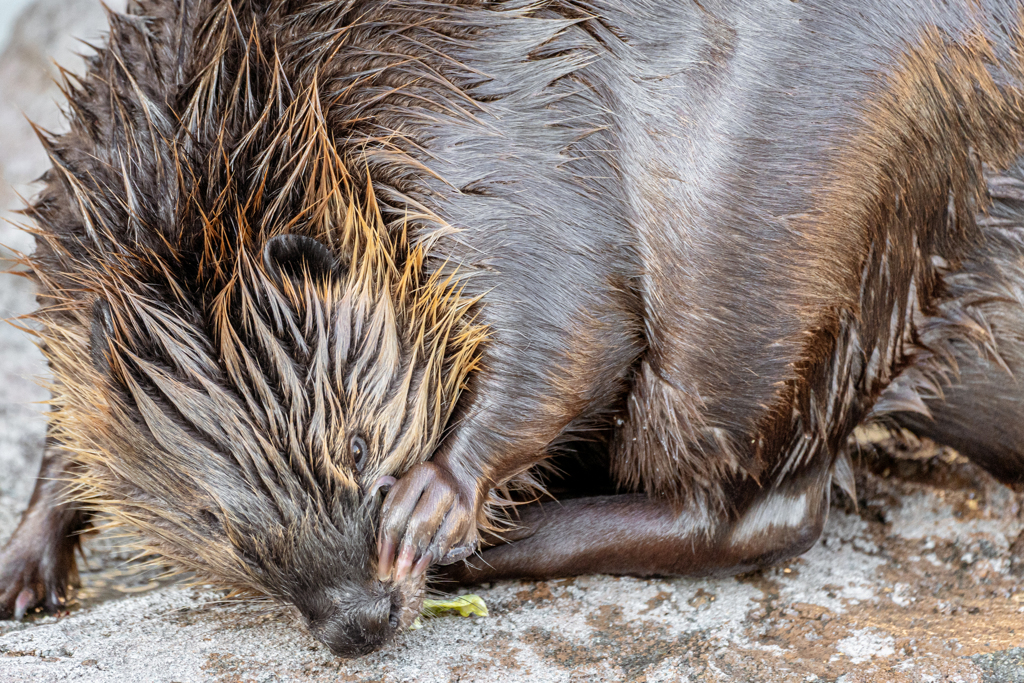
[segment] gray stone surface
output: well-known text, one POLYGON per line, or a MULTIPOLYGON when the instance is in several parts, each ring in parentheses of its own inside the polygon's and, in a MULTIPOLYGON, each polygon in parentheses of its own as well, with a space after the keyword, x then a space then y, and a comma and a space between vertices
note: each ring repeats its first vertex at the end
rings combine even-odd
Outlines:
MULTIPOLYGON (((288 610, 261 604, 224 602, 222 594, 203 587, 159 586, 152 573, 125 563, 127 553, 104 539, 87 543, 93 572, 85 574, 81 605, 66 615, 0 623, 0 681, 179 681, 713 681, 970 682, 1023 680, 1021 653, 1024 646, 1024 583, 1021 557, 1022 497, 947 451, 928 447, 907 453, 878 434, 865 434, 857 506, 843 499, 835 503, 823 539, 803 557, 784 566, 735 578, 651 580, 599 576, 548 582, 505 582, 479 589, 492 611, 488 618, 433 618, 383 651, 356 661, 338 661, 306 634, 288 610)), ((60 127, 51 58, 75 68, 73 34, 95 38, 104 20, 95 0, 39 0, 25 13, 0 61, 0 208, 18 204, 10 185, 29 193, 26 183, 45 169, 46 161, 21 112, 47 127, 60 127)), ((30 492, 43 436, 44 391, 35 381, 46 371, 29 337, 9 325, 0 329, 0 542, 8 537, 30 492)), ((0 316, 13 317, 31 310, 34 296, 27 280, 0 276, 0 316)), ((31 248, 27 237, 0 227, 0 241, 19 249, 31 248)))

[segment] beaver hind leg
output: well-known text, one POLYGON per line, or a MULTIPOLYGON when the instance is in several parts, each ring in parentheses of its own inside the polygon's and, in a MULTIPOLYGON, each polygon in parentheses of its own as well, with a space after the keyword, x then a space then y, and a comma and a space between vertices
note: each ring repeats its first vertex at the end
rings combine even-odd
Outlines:
POLYGON ((79 543, 79 534, 88 524, 88 514, 75 504, 62 501, 70 464, 68 455, 53 439, 48 438, 40 471, 30 502, 16 530, 0 554, 0 618, 13 618, 19 620, 31 609, 41 607, 51 613, 60 610, 66 604, 69 585, 77 583, 77 569, 74 553, 79 543))
POLYGON ((1024 356, 1002 353, 1003 359, 1014 372, 1012 376, 1003 368, 983 357, 972 347, 964 344, 956 356, 960 371, 959 382, 944 389, 942 398, 924 399, 930 415, 907 411, 895 413, 891 416, 901 426, 920 436, 924 436, 955 449, 1005 483, 1024 483, 1024 356))
POLYGON ((828 511, 832 474, 823 457, 804 471, 785 479, 779 486, 762 488, 748 479, 736 496, 748 501, 741 513, 723 515, 723 519, 709 524, 706 519, 675 508, 669 501, 640 493, 589 497, 532 505, 524 508, 514 541, 483 550, 480 557, 444 568, 441 578, 470 583, 512 578, 545 579, 594 573, 623 574, 641 576, 666 575, 701 576, 735 574, 797 556, 809 549, 820 536, 828 511))
MULTIPOLYGON (((959 269, 943 275, 948 297, 939 305, 939 315, 921 327, 924 345, 945 347, 956 362, 951 385, 941 387, 940 395, 922 399, 925 410, 897 410, 887 416, 917 434, 952 447, 1006 483, 1024 483, 1024 157, 1006 173, 987 177, 989 194, 994 202, 987 213, 977 218, 983 238, 959 269), (968 329, 984 331, 973 339, 963 339, 964 320, 968 329)), ((921 369, 913 368, 892 387, 897 397, 913 384, 921 369)), ((881 408, 887 403, 883 394, 881 408)))

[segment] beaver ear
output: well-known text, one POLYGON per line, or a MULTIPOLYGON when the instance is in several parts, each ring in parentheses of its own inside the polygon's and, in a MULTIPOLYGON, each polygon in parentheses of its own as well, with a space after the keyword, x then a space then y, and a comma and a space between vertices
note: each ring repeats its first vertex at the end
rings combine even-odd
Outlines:
POLYGON ((109 353, 109 340, 114 333, 112 314, 108 302, 98 297, 94 303, 90 328, 90 356, 95 368, 104 374, 109 374, 110 370, 109 353))
POLYGON ((314 238, 293 234, 284 234, 273 237, 266 243, 263 253, 263 260, 266 271, 280 283, 284 277, 299 279, 306 275, 328 279, 340 275, 344 270, 343 265, 327 246, 314 238))

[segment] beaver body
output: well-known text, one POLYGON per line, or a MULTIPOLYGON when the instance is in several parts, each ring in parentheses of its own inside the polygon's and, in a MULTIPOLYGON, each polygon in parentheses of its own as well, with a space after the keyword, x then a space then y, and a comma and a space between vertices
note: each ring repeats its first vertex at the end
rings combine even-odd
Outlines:
POLYGON ((702 574, 738 571, 802 553, 822 531, 833 481, 851 487, 845 440, 864 419, 886 419, 954 445, 1006 480, 1024 475, 1020 372, 1024 365, 1024 32, 1015 1, 904 6, 879 0, 764 3, 362 2, 143 0, 111 21, 110 40, 68 90, 71 133, 43 138, 54 164, 30 212, 39 225, 37 253, 27 261, 41 284, 40 336, 55 376, 50 436, 36 493, 0 563, 0 610, 19 616, 36 603, 56 610, 74 571, 74 535, 97 509, 142 529, 152 548, 228 587, 269 595, 299 608, 314 634, 344 656, 375 650, 415 617, 429 566, 461 581, 587 573, 702 574), (553 478, 544 465, 572 463, 571 499, 520 507, 518 524, 502 530, 500 508, 553 478), (481 560, 464 561, 491 529, 481 560))

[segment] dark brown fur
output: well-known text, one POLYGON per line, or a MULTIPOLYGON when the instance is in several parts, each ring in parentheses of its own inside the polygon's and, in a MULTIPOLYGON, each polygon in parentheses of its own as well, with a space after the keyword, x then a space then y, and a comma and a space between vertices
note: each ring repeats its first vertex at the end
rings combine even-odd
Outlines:
POLYGON ((377 649, 416 615, 427 566, 440 563, 459 581, 596 572, 694 574, 734 571, 799 554, 818 538, 834 481, 851 486, 845 439, 865 419, 888 419, 954 444, 1006 479, 1021 479, 1024 436, 1014 430, 999 447, 951 420, 929 421, 928 412, 1019 415, 1022 393, 1013 378, 1024 366, 1024 191, 1020 158, 1024 134, 1022 10, 1011 2, 907 6, 876 0, 783 3, 486 3, 245 0, 141 0, 126 16, 112 15, 110 40, 67 91, 71 133, 43 138, 54 164, 30 212, 38 225, 37 253, 26 260, 41 283, 40 336, 54 373, 54 408, 44 474, 29 510, 0 562, 0 611, 61 604, 73 565, 71 536, 96 509, 143 530, 152 548, 220 584, 298 606, 314 633, 342 655, 377 649), (576 496, 562 503, 524 506, 517 528, 491 539, 482 562, 451 564, 477 547, 480 530, 501 531, 499 508, 574 459, 588 463, 569 482, 576 496))

